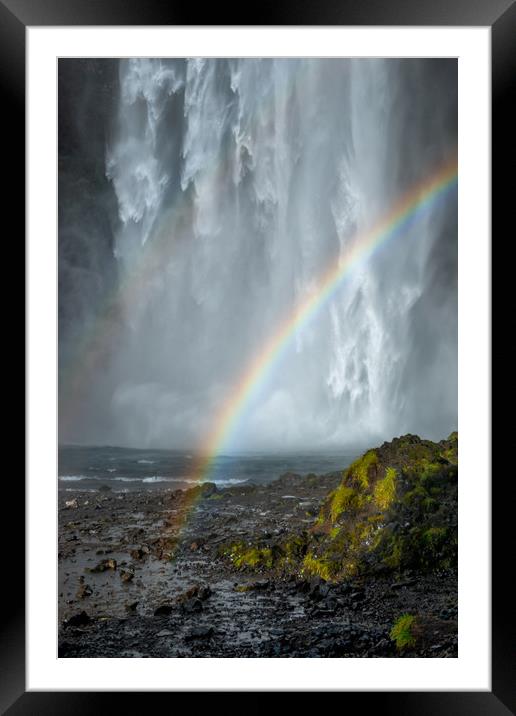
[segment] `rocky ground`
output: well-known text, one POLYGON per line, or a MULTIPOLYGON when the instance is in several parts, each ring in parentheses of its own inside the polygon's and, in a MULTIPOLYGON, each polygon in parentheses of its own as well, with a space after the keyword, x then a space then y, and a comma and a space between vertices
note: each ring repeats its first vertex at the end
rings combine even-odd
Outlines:
POLYGON ((452 657, 457 655, 457 581, 455 568, 419 574, 408 569, 331 581, 263 565, 237 567, 227 556, 227 545, 279 542, 291 534, 311 529, 329 492, 338 486, 343 476, 334 474, 316 477, 287 475, 265 486, 242 485, 220 490, 209 484, 190 492, 159 490, 119 493, 108 491, 59 493, 59 657, 375 657, 398 656, 452 657), (400 650, 390 635, 394 623, 403 614, 416 615, 415 642, 400 650))

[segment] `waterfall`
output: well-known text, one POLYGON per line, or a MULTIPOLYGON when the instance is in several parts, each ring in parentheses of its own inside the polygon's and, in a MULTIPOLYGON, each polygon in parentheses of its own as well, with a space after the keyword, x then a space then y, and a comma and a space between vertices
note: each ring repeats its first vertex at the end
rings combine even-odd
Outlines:
MULTIPOLYGON (((119 91, 106 154, 106 174, 114 190, 118 208, 114 252, 119 269, 117 293, 122 326, 108 366, 110 391, 94 398, 112 416, 112 443, 169 447, 196 446, 223 408, 227 396, 269 336, 310 292, 328 266, 344 258, 357 237, 387 214, 396 200, 445 161, 456 146, 456 64, 444 60, 315 59, 127 59, 119 62, 119 91)), ((410 431, 440 439, 457 426, 457 235, 456 196, 452 196, 351 272, 341 288, 313 319, 300 329, 235 428, 229 449, 317 449, 361 445, 410 431)))

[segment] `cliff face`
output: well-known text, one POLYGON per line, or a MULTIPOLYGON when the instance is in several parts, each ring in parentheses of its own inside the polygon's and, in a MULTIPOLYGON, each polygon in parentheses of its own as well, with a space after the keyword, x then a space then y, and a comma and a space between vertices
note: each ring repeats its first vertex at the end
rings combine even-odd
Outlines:
POLYGON ((103 381, 107 378, 113 348, 119 342, 102 340, 102 336, 111 335, 120 330, 122 322, 118 301, 119 266, 114 253, 114 230, 118 224, 118 210, 114 190, 105 172, 105 158, 111 120, 118 87, 118 61, 109 59, 85 59, 61 58, 58 64, 58 250, 59 275, 58 298, 59 359, 59 437, 61 442, 95 442, 95 435, 86 431, 93 420, 98 434, 102 434, 109 418, 106 410, 103 418, 97 411, 98 395, 104 400, 107 393, 103 381))
POLYGON ((276 569, 280 572, 293 572, 302 577, 316 576, 328 581, 340 581, 360 575, 391 572, 436 572, 455 569, 457 557, 457 504, 458 434, 453 432, 447 439, 436 443, 422 439, 415 435, 406 435, 367 452, 346 469, 338 487, 328 494, 312 527, 301 534, 294 534, 278 542, 253 545, 231 544, 223 551, 238 568, 276 569))

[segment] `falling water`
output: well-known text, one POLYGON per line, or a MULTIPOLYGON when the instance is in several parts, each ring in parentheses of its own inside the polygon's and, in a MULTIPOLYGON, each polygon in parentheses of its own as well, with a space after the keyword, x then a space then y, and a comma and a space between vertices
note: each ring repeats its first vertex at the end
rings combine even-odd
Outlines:
MULTIPOLYGON (((431 174, 456 148, 456 63, 452 60, 189 59, 185 60, 132 59, 119 62, 119 92, 111 123, 105 170, 115 192, 118 215, 114 238, 117 275, 115 291, 120 327, 112 337, 100 391, 91 379, 90 414, 109 414, 108 439, 114 444, 169 447, 195 446, 203 440, 236 380, 281 321, 305 298, 327 267, 345 256, 356 235, 382 218, 402 194, 431 174)), ((315 319, 302 328, 242 418, 231 439, 231 449, 315 449, 368 443, 410 431, 441 439, 457 425, 457 235, 456 196, 452 196, 357 268, 315 319)))

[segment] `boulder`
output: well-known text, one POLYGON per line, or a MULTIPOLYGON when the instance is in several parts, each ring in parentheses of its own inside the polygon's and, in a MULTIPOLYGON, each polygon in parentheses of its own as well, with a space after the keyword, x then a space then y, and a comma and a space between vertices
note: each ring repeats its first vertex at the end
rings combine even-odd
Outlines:
POLYGON ((78 599, 83 599, 88 597, 92 595, 93 591, 91 587, 89 585, 81 583, 76 593, 77 600, 78 599))
POLYGON ((85 626, 90 624, 91 620, 89 616, 85 611, 81 611, 81 612, 77 614, 72 616, 63 624, 67 627, 76 627, 85 626))
POLYGON ((154 616, 166 616, 170 615, 173 610, 172 606, 167 604, 163 604, 156 608, 154 612, 154 616))
POLYGON ((100 562, 94 567, 87 570, 93 573, 100 573, 104 572, 108 570, 117 570, 117 560, 110 558, 109 559, 105 559, 100 562))
POLYGON ((189 641, 197 639, 211 639, 214 634, 214 628, 210 626, 199 626, 191 629, 185 637, 185 641, 189 641))

